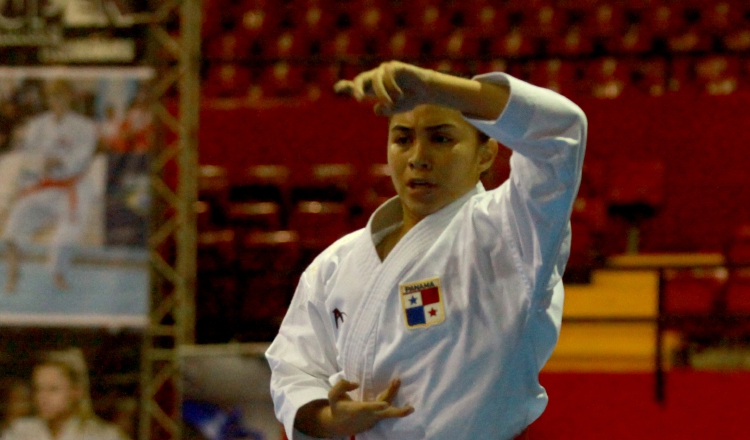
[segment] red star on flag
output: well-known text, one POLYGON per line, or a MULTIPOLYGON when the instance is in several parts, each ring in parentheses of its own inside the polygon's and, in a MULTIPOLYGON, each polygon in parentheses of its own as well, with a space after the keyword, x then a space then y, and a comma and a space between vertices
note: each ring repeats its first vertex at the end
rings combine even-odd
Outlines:
POLYGON ((436 316, 437 311, 434 309, 430 309, 429 313, 431 317, 432 316, 436 316))

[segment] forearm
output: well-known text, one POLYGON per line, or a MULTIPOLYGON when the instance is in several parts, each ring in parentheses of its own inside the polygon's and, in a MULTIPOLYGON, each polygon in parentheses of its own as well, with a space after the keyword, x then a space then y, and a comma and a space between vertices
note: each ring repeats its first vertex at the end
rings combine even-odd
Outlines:
POLYGON ((456 109, 466 116, 472 118, 486 120, 494 120, 499 117, 507 105, 510 95, 510 88, 506 85, 479 81, 455 76, 433 71, 426 71, 426 81, 433 103, 456 109))

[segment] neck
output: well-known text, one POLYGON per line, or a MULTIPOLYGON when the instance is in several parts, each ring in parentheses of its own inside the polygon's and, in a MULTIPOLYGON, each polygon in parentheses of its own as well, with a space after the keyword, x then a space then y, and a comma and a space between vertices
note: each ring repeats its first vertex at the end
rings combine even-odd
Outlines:
POLYGON ((66 415, 64 416, 58 417, 48 421, 47 424, 53 439, 54 438, 59 438, 62 432, 64 426, 71 416, 66 415))

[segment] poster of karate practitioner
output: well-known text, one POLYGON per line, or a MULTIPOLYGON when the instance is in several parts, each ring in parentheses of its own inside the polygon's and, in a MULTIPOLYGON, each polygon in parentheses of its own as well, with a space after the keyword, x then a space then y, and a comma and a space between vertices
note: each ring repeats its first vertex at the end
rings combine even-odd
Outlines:
POLYGON ((146 243, 150 202, 148 156, 154 145, 154 124, 149 102, 149 83, 154 73, 148 68, 104 68, 48 67, 44 68, 0 68, 0 325, 39 325, 141 327, 147 322, 149 284, 146 243))

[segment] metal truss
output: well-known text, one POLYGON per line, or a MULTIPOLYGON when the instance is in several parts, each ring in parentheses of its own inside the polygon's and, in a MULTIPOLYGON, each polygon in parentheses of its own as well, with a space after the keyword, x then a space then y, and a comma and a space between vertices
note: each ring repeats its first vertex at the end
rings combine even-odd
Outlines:
POLYGON ((149 324, 144 335, 141 372, 141 406, 138 439, 182 439, 181 407, 183 386, 179 360, 180 347, 194 342, 197 233, 194 207, 197 199, 199 79, 201 16, 201 0, 152 0, 154 5, 151 12, 131 17, 132 22, 148 26, 149 45, 146 59, 156 70, 156 79, 152 89, 154 93, 154 114, 163 129, 161 147, 153 156, 151 178, 154 200, 153 225, 149 241, 152 288, 149 324))

